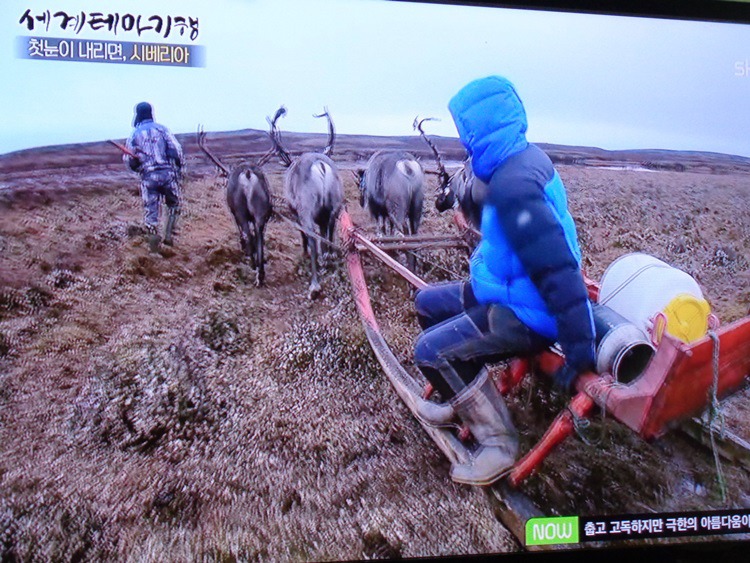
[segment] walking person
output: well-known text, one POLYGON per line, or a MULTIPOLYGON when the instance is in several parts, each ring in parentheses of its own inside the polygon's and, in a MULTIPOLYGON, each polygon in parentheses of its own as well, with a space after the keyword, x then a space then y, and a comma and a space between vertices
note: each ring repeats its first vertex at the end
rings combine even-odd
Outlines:
POLYGON ((182 147, 169 130, 153 120, 153 107, 148 102, 141 102, 135 108, 135 115, 133 121, 134 130, 126 142, 126 147, 133 156, 127 154, 122 157, 130 169, 138 173, 141 179, 141 192, 144 208, 144 221, 151 250, 155 252, 159 246, 161 239, 158 233, 161 203, 162 198, 168 209, 168 216, 163 239, 164 244, 172 246, 175 224, 180 211, 180 182, 183 163, 182 147))

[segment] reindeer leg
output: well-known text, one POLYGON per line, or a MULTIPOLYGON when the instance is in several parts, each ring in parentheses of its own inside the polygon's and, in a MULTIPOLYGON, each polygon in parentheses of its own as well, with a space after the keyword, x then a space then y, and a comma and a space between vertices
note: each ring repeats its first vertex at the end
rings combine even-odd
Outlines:
POLYGON ((247 238, 245 230, 243 227, 243 219, 233 212, 233 214, 238 231, 240 243, 240 249, 245 256, 247 253, 247 238))
POLYGON ((238 275, 243 282, 246 281, 247 273, 246 263, 249 256, 249 247, 250 243, 248 239, 248 235, 246 229, 246 224, 242 219, 235 216, 236 222, 238 229, 240 246, 243 256, 242 261, 239 267, 238 275))
POLYGON ((246 234, 241 229, 239 232, 240 243, 240 247, 243 254, 243 256, 247 256, 247 239, 246 234))
MULTIPOLYGON (((327 245, 316 239, 316 245, 319 250, 319 265, 324 268, 327 266, 328 257, 327 252, 327 245)), ((326 227, 325 223, 319 223, 318 226, 318 232, 321 238, 324 238, 326 235, 326 227)))
POLYGON ((317 258, 318 252, 318 245, 316 240, 312 240, 309 247, 310 253, 312 279, 309 288, 308 296, 311 300, 316 298, 320 295, 321 287, 318 278, 317 258))
POLYGON ((253 229, 249 222, 244 222, 245 248, 245 254, 246 258, 249 258, 252 269, 256 269, 255 250, 256 245, 255 236, 253 229))
POLYGON ((257 287, 262 286, 265 278, 264 259, 264 248, 263 227, 255 223, 255 234, 254 232, 255 243, 256 281, 255 283, 257 287))
MULTIPOLYGON (((416 257, 413 250, 407 250, 407 266, 412 272, 416 272, 416 257)), ((413 225, 409 220, 405 226, 407 236, 410 236, 414 234, 413 225)))
POLYGON ((377 222, 377 226, 378 236, 382 237, 386 235, 386 219, 383 217, 378 217, 377 222))
POLYGON ((334 235, 335 229, 335 223, 333 219, 331 219, 326 226, 326 238, 328 242, 327 246, 329 259, 333 258, 335 252, 335 248, 333 242, 334 235))

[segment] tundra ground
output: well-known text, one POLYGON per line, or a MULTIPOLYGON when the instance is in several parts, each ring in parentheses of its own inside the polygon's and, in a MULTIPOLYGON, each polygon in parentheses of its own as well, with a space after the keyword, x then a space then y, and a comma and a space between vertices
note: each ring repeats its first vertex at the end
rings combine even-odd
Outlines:
MULTIPOLYGON (((301 561, 409 557, 515 551, 520 547, 494 516, 480 491, 450 481, 448 464, 386 382, 361 330, 340 257, 325 268, 322 297, 308 301, 309 266, 301 255, 300 234, 283 221, 271 221, 267 230, 266 286, 255 288, 253 271, 242 260, 236 228, 224 202, 224 182, 196 152, 190 152, 176 246, 153 254, 137 230, 142 214, 137 181, 114 156, 107 162, 76 161, 81 147, 38 152, 31 167, 23 157, 3 156, 0 180, 0 554, 11 560, 216 560, 301 561)), ((750 178, 748 172, 616 170, 580 165, 559 165, 579 231, 587 274, 597 280, 611 261, 630 251, 648 252, 695 276, 722 323, 746 316, 750 302, 750 178)), ((571 438, 528 483, 526 491, 549 514, 595 514, 750 507, 750 477, 744 468, 723 465, 728 497, 722 501, 713 459, 673 434, 647 445, 607 418, 592 423, 585 440, 571 438)), ((364 259, 378 318, 397 356, 407 365, 418 330, 407 284, 373 260, 364 259)), ((566 401, 543 382, 528 381, 509 402, 525 448, 532 444, 566 401)), ((374 232, 373 222, 361 211, 351 170, 364 164, 376 142, 360 138, 337 150, 350 214, 367 231, 374 232)), ((420 273, 431 282, 466 276, 465 251, 420 251, 420 273)), ((741 392, 723 405, 727 428, 750 440, 750 395, 741 392)), ((449 217, 437 215, 432 200, 434 176, 429 176, 422 232, 453 232, 449 217)), ((282 168, 267 167, 272 190, 282 196, 282 168)))

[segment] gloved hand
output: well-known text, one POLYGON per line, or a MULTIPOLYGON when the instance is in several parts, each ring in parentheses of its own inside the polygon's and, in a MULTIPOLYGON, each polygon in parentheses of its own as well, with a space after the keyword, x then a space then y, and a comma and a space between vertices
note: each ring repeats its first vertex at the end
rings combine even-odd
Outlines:
POLYGON ((579 374, 595 370, 595 355, 593 342, 583 341, 563 347, 565 363, 554 375, 555 385, 566 393, 570 393, 574 391, 574 383, 579 374))
POLYGON ((568 394, 575 389, 574 384, 576 379, 580 373, 580 372, 566 363, 553 374, 553 380, 555 387, 568 394))

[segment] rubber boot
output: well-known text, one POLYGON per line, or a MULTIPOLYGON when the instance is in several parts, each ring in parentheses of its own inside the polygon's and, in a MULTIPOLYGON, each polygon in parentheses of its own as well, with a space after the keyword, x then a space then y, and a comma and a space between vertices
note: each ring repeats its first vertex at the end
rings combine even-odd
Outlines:
POLYGON ((177 208, 170 208, 163 241, 165 245, 169 246, 173 246, 173 233, 175 224, 179 211, 177 208))
POLYGON ((452 406, 448 403, 436 403, 425 399, 417 398, 416 415, 419 420, 428 426, 437 427, 454 426, 453 420, 456 414, 452 406))
POLYGON ((159 235, 158 236, 157 226, 153 225, 146 225, 146 236, 149 246, 150 252, 154 253, 158 252, 161 239, 159 235))
POLYGON ((454 481, 472 485, 489 485, 500 477, 504 472, 514 464, 518 451, 518 436, 505 403, 491 378, 488 377, 488 371, 484 368, 473 382, 453 398, 450 402, 457 415, 468 425, 479 447, 466 464, 454 464, 451 470, 451 476, 454 481))

